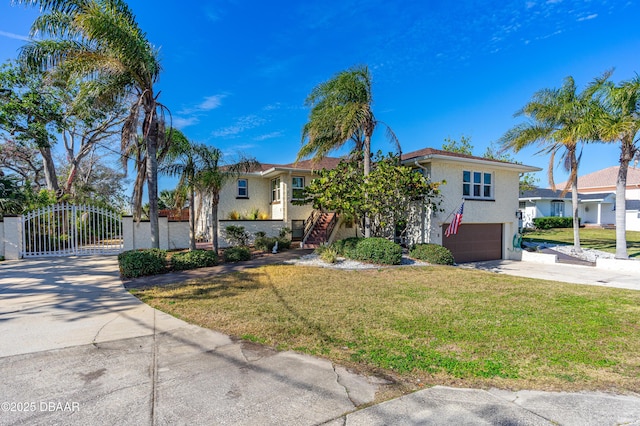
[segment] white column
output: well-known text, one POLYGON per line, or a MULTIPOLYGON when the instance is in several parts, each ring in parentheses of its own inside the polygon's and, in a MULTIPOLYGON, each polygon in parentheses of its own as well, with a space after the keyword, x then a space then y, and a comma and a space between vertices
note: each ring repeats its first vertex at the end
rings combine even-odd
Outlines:
POLYGON ((4 216, 4 234, 3 238, 4 254, 5 259, 10 260, 16 260, 21 258, 22 246, 22 225, 21 216, 4 216))

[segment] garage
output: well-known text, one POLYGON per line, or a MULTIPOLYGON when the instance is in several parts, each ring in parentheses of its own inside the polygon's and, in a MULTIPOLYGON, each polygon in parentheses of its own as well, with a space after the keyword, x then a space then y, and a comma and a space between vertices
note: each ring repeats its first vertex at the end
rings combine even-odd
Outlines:
POLYGON ((460 226, 457 234, 446 237, 444 235, 449 224, 444 224, 442 228, 443 242, 443 246, 449 249, 452 253, 456 263, 461 263, 479 261, 502 259, 502 231, 503 227, 501 223, 489 224, 466 224, 463 222, 460 226))

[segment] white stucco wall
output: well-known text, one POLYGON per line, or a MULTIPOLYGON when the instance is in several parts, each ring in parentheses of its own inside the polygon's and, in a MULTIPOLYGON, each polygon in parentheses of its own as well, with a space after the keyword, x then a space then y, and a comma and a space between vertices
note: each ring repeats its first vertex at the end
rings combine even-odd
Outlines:
POLYGON ((220 220, 219 222, 218 233, 219 247, 223 248, 231 246, 225 238, 225 229, 229 226, 240 226, 244 227, 246 232, 250 233, 250 243, 254 240, 256 232, 260 231, 265 232, 267 236, 272 237, 278 236, 282 228, 286 227, 286 223, 281 220, 240 220, 236 221, 232 220, 220 220))
POLYGON ((640 211, 636 210, 628 210, 626 213, 626 230, 629 231, 640 231, 640 211))

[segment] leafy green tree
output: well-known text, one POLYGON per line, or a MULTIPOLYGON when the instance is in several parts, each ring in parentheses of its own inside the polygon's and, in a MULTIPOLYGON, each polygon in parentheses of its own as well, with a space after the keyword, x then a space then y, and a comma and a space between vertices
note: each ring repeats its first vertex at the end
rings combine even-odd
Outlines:
MULTIPOLYGON (((44 84, 43 75, 38 72, 31 72, 13 63, 4 63, 0 71, 0 86, 5 89, 0 104, 0 135, 4 141, 14 144, 22 150, 36 149, 42 157, 43 172, 47 188, 55 192, 60 190, 51 149, 56 140, 55 133, 62 126, 63 116, 60 104, 56 99, 49 87, 44 84)), ((32 165, 34 160, 29 158, 32 165)))
POLYGON ((555 184, 553 178, 553 168, 556 154, 560 153, 566 168, 570 174, 564 193, 571 189, 572 193, 574 244, 575 252, 581 252, 579 229, 577 181, 580 155, 577 153, 579 144, 597 139, 595 124, 598 108, 593 96, 596 87, 593 83, 583 91, 578 93, 573 77, 567 77, 560 89, 544 89, 535 93, 532 98, 515 116, 525 116, 529 121, 521 123, 508 130, 500 140, 503 148, 518 151, 536 142, 541 148, 538 153, 550 154, 549 171, 549 180, 551 185, 555 190, 555 184))
POLYGON ((627 176, 629 163, 640 158, 640 147, 638 143, 638 133, 640 129, 640 75, 630 80, 624 81, 617 85, 609 80, 603 81, 599 89, 599 98, 603 104, 603 111, 597 122, 600 139, 605 142, 619 143, 620 149, 620 165, 616 183, 616 258, 623 259, 628 259, 626 235, 626 196, 627 176))
POLYGON ((442 149, 446 151, 468 155, 473 155, 473 146, 471 143, 471 138, 464 135, 461 135, 459 142, 449 137, 445 138, 442 149))
MULTIPOLYGON (((313 89, 307 98, 305 104, 311 108, 308 121, 304 126, 302 132, 302 141, 303 145, 298 153, 297 160, 312 157, 318 159, 325 157, 330 152, 340 148, 346 143, 350 141, 354 143, 354 152, 363 152, 363 169, 365 178, 369 173, 371 168, 371 138, 375 129, 379 125, 387 126, 387 138, 396 145, 400 151, 398 139, 388 126, 375 118, 372 109, 373 100, 371 75, 367 66, 357 66, 341 72, 329 80, 318 85, 313 89)), ((365 236, 370 237, 370 220, 365 216, 365 236)))
POLYGON ((130 109, 123 126, 122 137, 123 150, 131 144, 142 143, 145 155, 137 160, 146 162, 146 178, 150 209, 151 247, 159 247, 158 211, 157 204, 157 153, 160 141, 165 135, 164 129, 163 105, 159 103, 154 87, 161 70, 157 50, 151 45, 138 25, 132 12, 125 2, 118 0, 88 0, 84 1, 64 0, 53 1, 45 0, 14 0, 17 4, 37 5, 43 13, 33 22, 30 35, 39 37, 22 48, 20 59, 30 67, 54 72, 57 78, 69 78, 83 81, 83 91, 79 94, 93 99, 96 105, 124 97, 133 99, 130 109))
MULTIPOLYGON (((518 164, 523 164, 519 161, 518 161, 508 153, 495 146, 492 142, 486 149, 483 158, 492 159, 492 160, 503 161, 518 164)), ((520 176, 519 183, 519 189, 520 193, 536 188, 538 181, 534 173, 525 173, 520 176)))
POLYGON ((417 204, 435 207, 438 203, 439 183, 432 183, 416 170, 410 167, 400 165, 398 156, 390 155, 385 157, 378 152, 368 178, 364 178, 360 159, 343 160, 333 170, 322 169, 304 190, 305 198, 296 204, 312 203, 315 209, 323 209, 337 212, 346 220, 354 219, 361 222, 366 215, 372 219, 371 227, 373 236, 393 236, 397 227, 409 220, 417 204), (370 197, 364 197, 365 192, 370 197))
POLYGON ((14 176, 8 176, 0 175, 0 219, 5 215, 12 214, 16 215, 22 213, 27 201, 27 196, 22 188, 20 187, 18 178, 14 176))

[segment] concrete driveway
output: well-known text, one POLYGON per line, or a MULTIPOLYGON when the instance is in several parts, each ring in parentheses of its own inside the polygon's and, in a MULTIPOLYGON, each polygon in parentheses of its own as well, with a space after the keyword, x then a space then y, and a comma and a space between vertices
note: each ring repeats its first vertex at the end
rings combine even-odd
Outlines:
POLYGON ((191 325, 148 307, 124 290, 118 277, 116 257, 79 257, 75 258, 51 258, 0 263, 0 359, 2 408, 0 424, 133 424, 316 424, 331 420, 355 409, 356 405, 373 401, 376 386, 372 381, 352 374, 324 360, 288 352, 277 353, 257 345, 234 342, 227 336, 191 325))
POLYGON ((118 277, 116 257, 80 257, 0 262, 0 391, 1 399, 0 424, 128 424, 137 425, 180 424, 307 425, 462 424, 535 425, 542 424, 589 425, 640 424, 640 397, 595 393, 570 393, 520 392, 434 387, 360 410, 359 406, 372 402, 380 380, 355 375, 325 360, 289 352, 276 352, 262 346, 234 341, 227 336, 189 324, 148 307, 124 290, 118 277))

